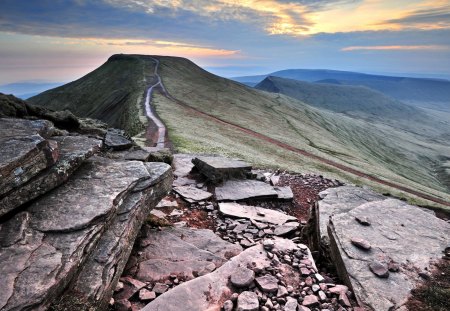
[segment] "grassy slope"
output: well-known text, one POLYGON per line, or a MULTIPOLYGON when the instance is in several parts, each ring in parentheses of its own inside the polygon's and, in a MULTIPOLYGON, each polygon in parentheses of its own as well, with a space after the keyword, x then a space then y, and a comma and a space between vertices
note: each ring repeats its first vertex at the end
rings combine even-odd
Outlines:
MULTIPOLYGON (((448 200, 449 196, 445 193, 446 189, 431 172, 430 167, 438 164, 437 155, 449 153, 450 149, 439 143, 427 142, 409 133, 396 130, 386 125, 369 123, 342 115, 313 108, 289 97, 277 94, 272 94, 245 87, 235 82, 212 75, 186 60, 162 57, 160 70, 164 84, 172 96, 202 111, 297 147, 375 175, 448 200)), ((181 107, 164 98, 159 98, 155 103, 159 114, 169 127, 169 132, 177 147, 182 151, 219 152, 243 157, 255 163, 281 167, 289 169, 325 172, 330 170, 336 177, 336 171, 312 160, 296 160, 297 155, 272 158, 274 154, 287 152, 282 150, 261 153, 258 149, 263 150, 272 149, 263 142, 246 142, 243 146, 234 139, 229 140, 231 134, 220 125, 206 127, 205 122, 210 122, 193 115, 187 123, 187 112, 181 107)), ((354 178, 347 175, 347 180, 354 178)))
POLYGON ((27 100, 34 104, 44 106, 50 109, 58 110, 69 109, 78 116, 95 118, 107 122, 110 126, 123 128, 133 135, 137 134, 146 128, 146 118, 136 118, 137 115, 142 115, 141 105, 147 84, 148 75, 153 71, 153 62, 145 58, 140 57, 115 55, 99 68, 77 80, 62 86, 42 93, 27 100))

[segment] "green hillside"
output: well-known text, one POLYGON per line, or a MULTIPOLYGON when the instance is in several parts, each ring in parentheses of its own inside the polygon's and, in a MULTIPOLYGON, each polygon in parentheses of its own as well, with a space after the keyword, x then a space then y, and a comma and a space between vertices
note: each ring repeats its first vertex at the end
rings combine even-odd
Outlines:
MULTIPOLYGON (((404 130, 398 130, 387 124, 366 121, 308 105, 303 102, 281 94, 270 93, 247 87, 239 83, 213 75, 202 69, 187 59, 170 57, 157 57, 160 61, 159 72, 168 95, 158 91, 153 94, 152 103, 169 130, 169 136, 177 151, 212 153, 240 157, 260 166, 280 168, 303 173, 311 172, 359 184, 367 184, 380 191, 408 198, 414 202, 426 205, 436 205, 431 202, 342 170, 321 160, 325 159, 368 174, 450 202, 447 186, 441 181, 446 180, 435 173, 436 168, 444 168, 444 156, 450 154, 450 147, 438 140, 431 140, 404 130), (281 147, 276 141, 308 152, 317 158, 300 154, 281 147)), ((34 97, 33 102, 44 105, 48 102, 52 108, 69 108, 77 114, 98 111, 108 106, 106 89, 113 89, 110 85, 127 70, 126 77, 134 77, 138 84, 133 86, 134 101, 127 101, 120 106, 131 114, 128 118, 116 118, 125 129, 135 129, 134 125, 143 115, 138 112, 139 98, 145 91, 143 76, 148 81, 156 81, 152 77, 154 65, 150 58, 137 56, 122 56, 118 59, 113 57, 99 69, 73 83, 34 97), (90 101, 86 101, 90 91, 80 85, 90 86, 100 100, 92 96, 90 101), (84 97, 82 110, 79 106, 79 97, 84 97), (54 103, 67 103, 61 107, 54 103)), ((100 119, 106 119, 100 114, 100 119)))
POLYGON ((146 118, 136 118, 142 114, 142 101, 147 86, 150 82, 154 64, 146 57, 114 55, 107 62, 97 69, 83 77, 75 81, 47 91, 28 99, 32 104, 44 106, 50 109, 59 110, 69 109, 78 116, 99 119, 114 127, 122 128, 134 135, 144 130, 146 126, 146 118))
POLYGON ((344 85, 325 83, 314 83, 277 77, 273 76, 269 76, 255 86, 256 89, 283 94, 297 99, 315 107, 325 109, 355 117, 377 122, 388 123, 392 126, 403 129, 423 135, 427 134, 433 137, 445 132, 450 133, 450 127, 446 127, 436 123, 436 119, 428 115, 422 110, 413 106, 408 105, 387 96, 382 93, 363 86, 344 85))

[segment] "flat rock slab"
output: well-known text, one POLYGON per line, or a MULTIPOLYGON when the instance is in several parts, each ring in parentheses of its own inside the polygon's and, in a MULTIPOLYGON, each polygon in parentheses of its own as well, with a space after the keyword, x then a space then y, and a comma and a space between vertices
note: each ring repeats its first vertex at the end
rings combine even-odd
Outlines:
MULTIPOLYGON (((233 292, 228 286, 230 284, 229 280, 235 271, 241 267, 252 266, 259 269, 265 269, 271 266, 271 259, 268 258, 262 244, 258 244, 245 250, 230 260, 213 272, 180 285, 158 297, 141 310, 144 311, 155 311, 159 310, 172 311, 183 311, 187 310, 194 311, 217 311, 221 310, 223 302, 230 298, 233 292)), ((298 245, 287 239, 275 239, 275 248, 281 251, 285 251, 298 249, 298 245)))
POLYGON ((274 199, 278 198, 278 193, 273 187, 268 184, 264 182, 253 180, 227 180, 223 185, 216 187, 215 193, 217 201, 235 201, 251 199, 268 199, 272 198, 274 199))
POLYGON ((193 186, 178 186, 173 188, 173 190, 189 202, 201 201, 206 200, 212 197, 212 193, 199 189, 193 186))
POLYGON ((328 237, 327 228, 330 216, 346 213, 352 209, 364 203, 376 201, 381 201, 388 198, 371 190, 352 186, 340 186, 342 187, 330 188, 319 193, 321 199, 318 204, 319 208, 319 221, 318 239, 328 244, 328 237))
POLYGON ((235 178, 245 178, 248 173, 250 173, 252 168, 250 164, 242 161, 223 157, 195 157, 192 161, 200 173, 207 177, 210 181, 215 182, 220 182, 228 179, 235 178))
POLYGON ((219 211, 224 215, 232 217, 241 218, 252 219, 257 221, 279 225, 281 225, 289 221, 294 221, 297 219, 294 217, 274 210, 253 206, 242 205, 237 203, 219 203, 219 211))
MULTIPOLYGON (((141 183, 151 179, 151 175, 142 162, 132 161, 118 162, 108 159, 94 156, 87 160, 83 166, 73 174, 65 184, 51 191, 32 203, 25 211, 1 225, 0 246, 0 272, 2 279, 0 286, 0 310, 44 310, 58 298, 77 273, 105 231, 114 221, 118 214, 124 213, 130 206, 131 194, 142 190, 141 183), (15 231, 14 235, 2 233, 15 231)), ((97 292, 99 300, 105 298, 101 292, 97 292)))
POLYGON ((288 200, 293 200, 294 196, 294 195, 290 186, 286 186, 284 187, 274 187, 274 189, 277 193, 278 195, 278 199, 283 200, 290 201, 288 200))
POLYGON ((418 273, 429 268, 430 264, 442 257, 442 251, 450 244, 450 224, 440 219, 418 207, 409 205, 402 201, 394 199, 385 199, 361 204, 343 213, 336 212, 331 218, 328 230, 332 257, 337 264, 337 269, 340 276, 353 290, 359 302, 371 310, 383 311, 399 309, 406 301, 411 291, 417 285, 420 278, 418 273), (371 244, 370 250, 361 249, 352 243, 352 239, 356 233, 361 238, 371 244), (398 263, 400 267, 399 271, 388 274, 387 269, 390 262, 398 263), (370 219, 370 226, 364 226, 355 219, 364 217, 370 219))
POLYGON ((170 278, 171 275, 176 275, 183 278, 192 279, 200 275, 208 273, 225 263, 228 259, 239 254, 242 250, 241 246, 224 241, 211 230, 203 229, 179 228, 165 228, 160 231, 145 227, 143 231, 144 238, 139 241, 140 249, 138 257, 133 259, 138 268, 136 277, 135 278, 143 282, 151 282, 164 281, 170 278))
MULTIPOLYGON (((56 145, 50 143, 47 138, 51 136, 54 129, 52 122, 43 120, 3 119, 0 119, 0 186, 0 196, 4 195, 11 190, 25 183, 40 172, 54 164, 58 158, 59 151, 56 145)), ((9 210, 0 209, 0 216, 5 214, 9 210)))
POLYGON ((49 168, 40 172, 22 185, 13 189, 0 199, 1 212, 7 212, 12 210, 27 202, 36 198, 65 182, 84 161, 95 153, 99 151, 102 143, 100 140, 95 139, 84 136, 58 136, 51 139, 57 144, 59 151, 59 157, 56 163, 49 168))

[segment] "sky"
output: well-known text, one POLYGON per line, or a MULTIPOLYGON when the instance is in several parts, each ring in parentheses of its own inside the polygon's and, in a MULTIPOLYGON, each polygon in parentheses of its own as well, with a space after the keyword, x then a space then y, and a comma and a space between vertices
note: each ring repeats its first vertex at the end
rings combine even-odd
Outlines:
POLYGON ((41 81, 68 82, 83 76, 105 62, 111 54, 124 53, 180 56, 188 58, 210 71, 226 77, 261 74, 289 68, 330 69, 377 73, 392 73, 432 75, 450 77, 450 0, 198 0, 0 0, 0 84, 22 81, 41 81))

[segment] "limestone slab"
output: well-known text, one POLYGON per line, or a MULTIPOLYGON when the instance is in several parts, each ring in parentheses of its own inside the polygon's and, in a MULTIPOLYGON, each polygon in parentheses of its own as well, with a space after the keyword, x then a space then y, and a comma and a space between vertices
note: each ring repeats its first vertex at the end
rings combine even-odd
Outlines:
POLYGON ((242 205, 237 203, 219 203, 219 210, 223 215, 239 218, 244 218, 272 224, 281 225, 289 221, 294 221, 297 219, 294 217, 274 210, 253 206, 242 205))
POLYGON ((278 198, 278 193, 273 187, 266 183, 260 181, 254 180, 227 180, 223 185, 216 187, 215 193, 217 201, 235 201, 251 199, 263 199, 278 198))

